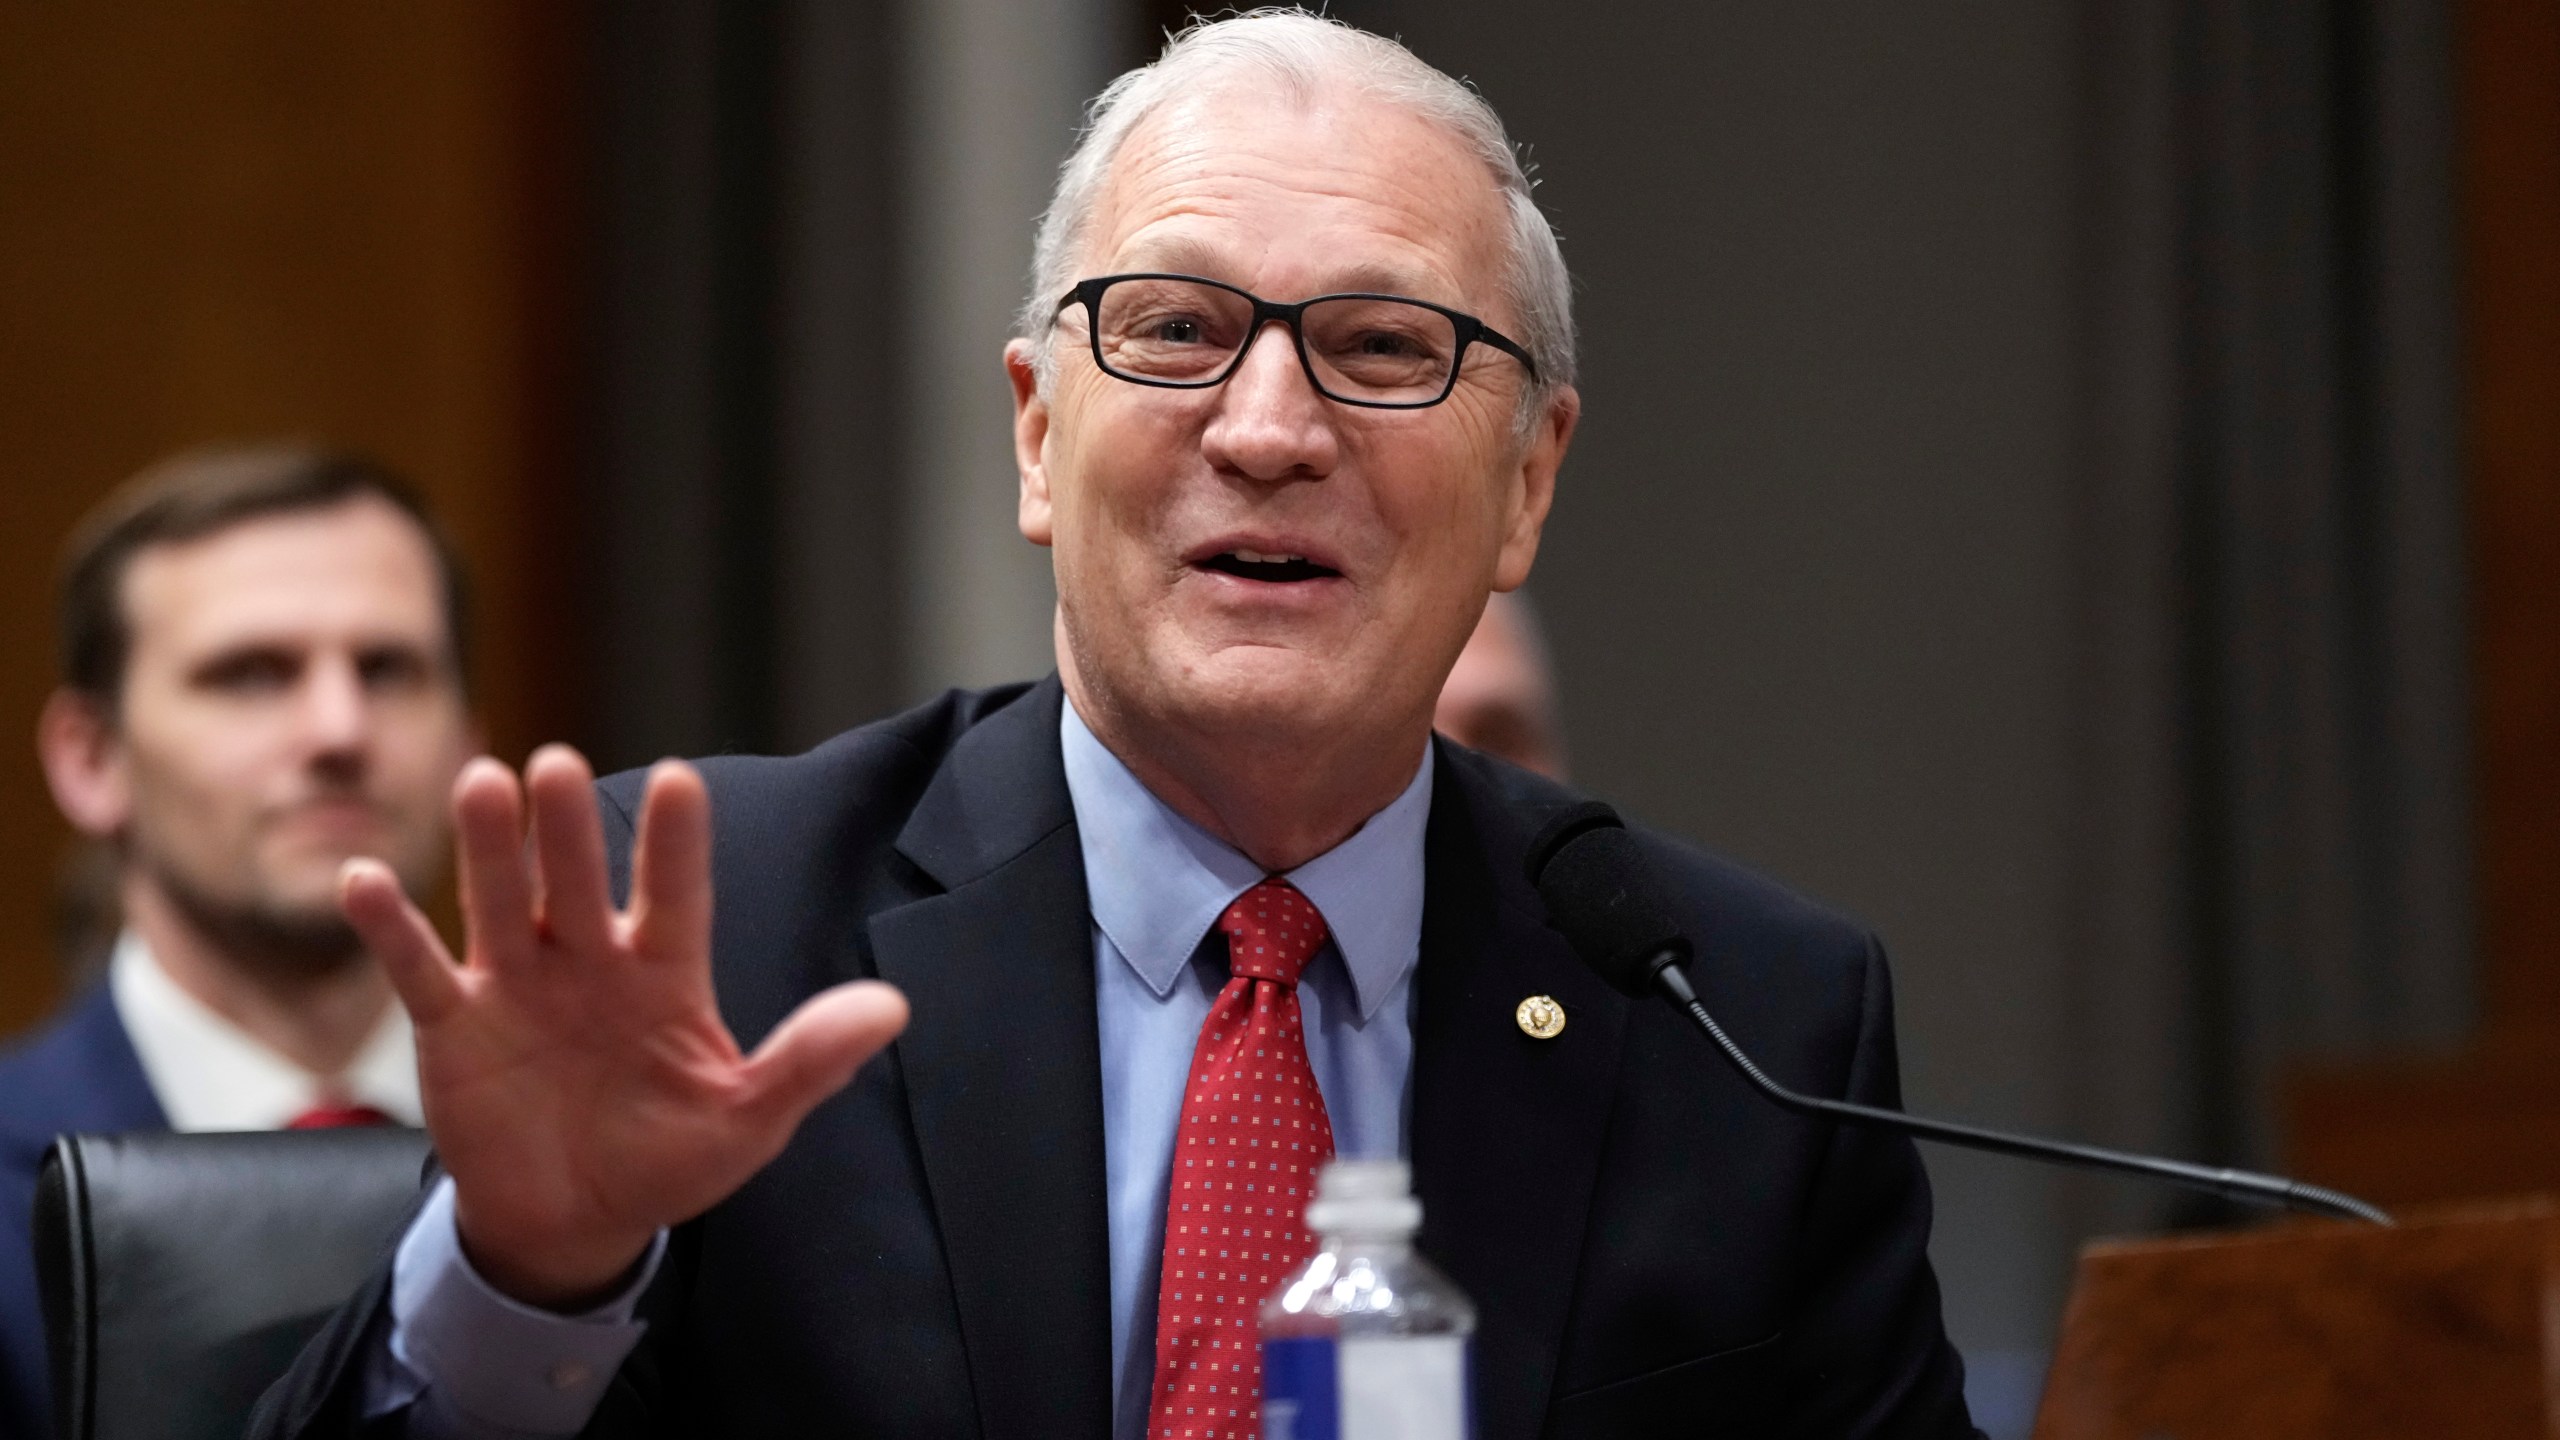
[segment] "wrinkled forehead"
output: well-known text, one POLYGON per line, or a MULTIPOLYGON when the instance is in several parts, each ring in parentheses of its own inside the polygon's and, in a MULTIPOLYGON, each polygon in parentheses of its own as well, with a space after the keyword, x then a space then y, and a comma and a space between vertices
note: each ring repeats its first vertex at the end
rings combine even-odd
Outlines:
POLYGON ((1346 85, 1301 95, 1238 77, 1159 105, 1134 126, 1115 154, 1082 247, 1082 274, 1158 270, 1205 274, 1281 300, 1348 289, 1408 294, 1474 311, 1494 320, 1507 251, 1505 202, 1488 166, 1453 130, 1406 105, 1346 85))

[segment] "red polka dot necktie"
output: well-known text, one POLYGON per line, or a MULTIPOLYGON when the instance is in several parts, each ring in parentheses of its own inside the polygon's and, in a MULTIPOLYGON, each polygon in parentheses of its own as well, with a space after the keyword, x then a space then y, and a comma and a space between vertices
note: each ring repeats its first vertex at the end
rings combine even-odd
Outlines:
POLYGON ((1149 1440, 1257 1440, 1259 1428, 1258 1308, 1315 1248, 1302 1220, 1318 1168, 1333 1157, 1333 1135, 1304 1044, 1297 980, 1328 935, 1323 917, 1297 889, 1276 877, 1254 886, 1224 911, 1217 925, 1229 938, 1231 979, 1214 1000, 1195 1049, 1175 1143, 1157 1315, 1155 1387, 1148 1428, 1149 1440))

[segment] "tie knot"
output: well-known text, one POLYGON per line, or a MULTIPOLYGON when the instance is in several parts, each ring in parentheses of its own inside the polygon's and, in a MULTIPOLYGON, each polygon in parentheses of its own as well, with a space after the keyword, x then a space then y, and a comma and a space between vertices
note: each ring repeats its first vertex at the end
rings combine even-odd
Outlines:
POLYGON ((1259 883, 1237 898, 1222 914, 1217 925, 1230 939, 1231 974, 1295 986, 1304 968, 1324 942, 1328 933, 1325 921, 1313 903, 1286 881, 1275 877, 1259 883))

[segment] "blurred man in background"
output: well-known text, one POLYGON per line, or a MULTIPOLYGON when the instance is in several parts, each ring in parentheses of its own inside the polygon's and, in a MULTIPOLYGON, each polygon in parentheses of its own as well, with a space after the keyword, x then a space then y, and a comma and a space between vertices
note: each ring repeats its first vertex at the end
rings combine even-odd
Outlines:
POLYGON ((1445 681, 1434 711, 1434 730, 1449 738, 1557 781, 1567 778, 1566 754, 1552 668, 1536 613, 1523 591, 1493 592, 1477 625, 1445 681))
POLYGON ((334 903, 337 868, 353 855, 381 858, 414 887, 434 887, 449 842, 445 795, 478 741, 463 693, 463 584, 453 553, 407 483, 362 459, 283 446, 187 454, 144 473, 87 518, 67 553, 58 611, 61 679, 38 721, 38 749, 54 798, 76 829, 112 847, 122 922, 105 975, 48 1027, 0 1057, 0 1435, 46 1433, 44 1352, 27 1238, 34 1172, 57 1132, 206 1131, 421 1121, 414 1044, 407 1017, 334 903))

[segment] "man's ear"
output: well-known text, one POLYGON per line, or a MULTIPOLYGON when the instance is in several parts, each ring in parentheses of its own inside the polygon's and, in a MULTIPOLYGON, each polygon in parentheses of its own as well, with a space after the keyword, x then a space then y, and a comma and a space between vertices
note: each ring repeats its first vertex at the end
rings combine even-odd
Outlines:
POLYGON ((1047 399, 1041 395, 1034 347, 1028 339, 1016 338, 1007 343, 1004 360, 1014 399, 1014 442, 1019 476, 1018 525, 1023 535, 1034 544, 1045 546, 1052 544, 1052 505, 1045 465, 1050 415, 1047 399))
POLYGON ((1571 386, 1561 386, 1553 393, 1522 450, 1516 474, 1515 505, 1497 560, 1493 589, 1504 591, 1516 589, 1527 580, 1536 555, 1544 523, 1553 503, 1555 480, 1580 416, 1579 392, 1571 386))
POLYGON ((77 830, 93 838, 107 839, 119 834, 131 815, 131 791, 128 757, 122 737, 96 697, 67 688, 58 688, 49 696, 38 718, 37 747, 48 784, 61 812, 77 830))

